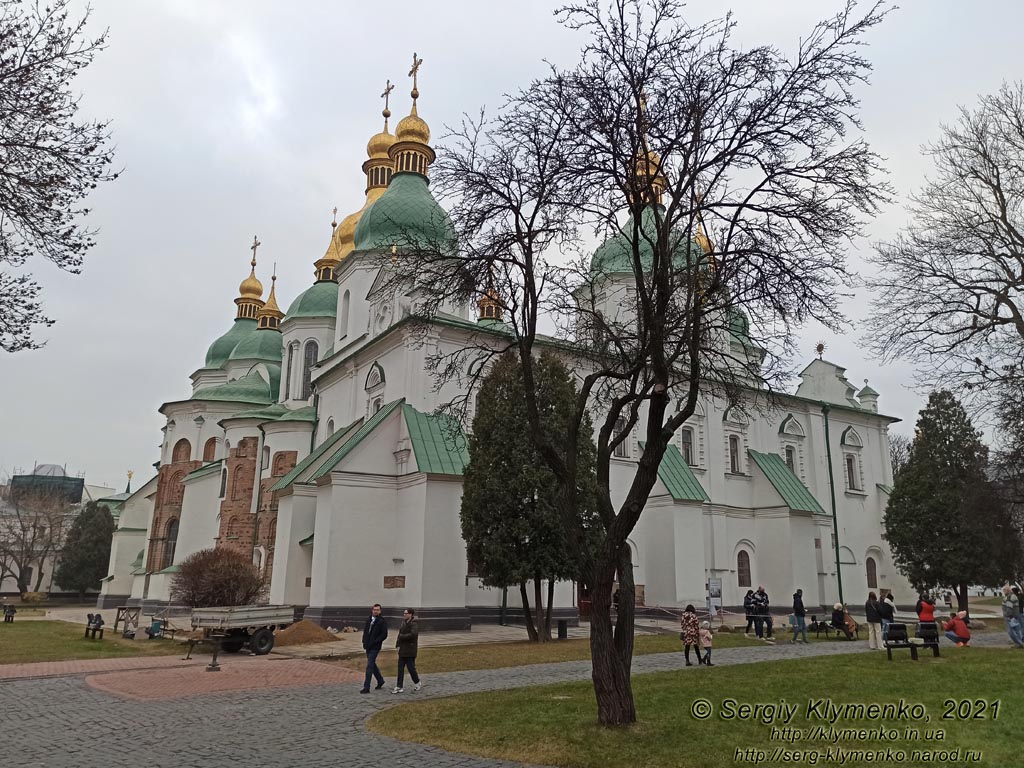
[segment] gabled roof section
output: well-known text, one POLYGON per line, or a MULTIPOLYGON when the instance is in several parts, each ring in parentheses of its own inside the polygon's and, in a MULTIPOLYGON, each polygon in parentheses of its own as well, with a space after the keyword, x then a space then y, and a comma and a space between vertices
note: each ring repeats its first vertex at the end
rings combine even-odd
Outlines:
POLYGON ((410 405, 404 404, 402 409, 419 471, 424 473, 461 476, 469 460, 468 443, 456 419, 446 414, 425 414, 417 410, 410 405))
POLYGON ((326 455, 343 440, 357 429, 362 422, 360 419, 328 436, 312 453, 300 462, 288 473, 272 486, 271 491, 283 490, 295 482, 304 482, 308 480, 310 474, 318 468, 326 455))
POLYGON ((204 476, 219 472, 222 464, 222 460, 216 460, 201 466, 186 475, 184 479, 185 482, 198 479, 204 476))
MULTIPOLYGON (((672 497, 675 501, 704 502, 710 502, 710 498, 675 445, 669 444, 663 456, 658 471, 659 478, 666 487, 672 497)), ((641 450, 645 446, 645 442, 640 442, 641 450)))
POLYGON ((342 442, 335 452, 329 456, 309 478, 309 482, 315 481, 329 474, 337 465, 343 459, 353 450, 368 436, 389 416, 400 406, 405 402, 403 397, 384 406, 361 426, 352 437, 342 442))
POLYGON ((796 476, 781 456, 773 453, 763 453, 752 450, 747 450, 750 456, 782 498, 785 504, 793 510, 813 513, 824 514, 824 510, 804 484, 796 476))
POLYGON ((880 483, 876 483, 876 487, 887 495, 891 495, 893 491, 893 486, 880 483))

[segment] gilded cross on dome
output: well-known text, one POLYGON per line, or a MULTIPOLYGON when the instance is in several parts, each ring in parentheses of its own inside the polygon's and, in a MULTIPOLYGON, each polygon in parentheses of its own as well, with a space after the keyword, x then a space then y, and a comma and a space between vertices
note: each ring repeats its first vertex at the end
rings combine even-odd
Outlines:
POLYGON ((258 247, 262 244, 254 234, 253 243, 250 249, 253 253, 251 264, 254 268, 256 264, 256 254, 258 247))
POLYGON ((389 107, 389 101, 390 93, 394 90, 394 86, 389 79, 386 82, 386 86, 380 97, 385 100, 385 107, 383 113, 385 119, 389 118, 391 114, 389 107))
POLYGON ((413 78, 413 88, 411 94, 414 101, 417 99, 419 94, 417 84, 417 80, 418 70, 423 61, 420 57, 419 59, 414 51, 412 67, 407 75, 413 78))

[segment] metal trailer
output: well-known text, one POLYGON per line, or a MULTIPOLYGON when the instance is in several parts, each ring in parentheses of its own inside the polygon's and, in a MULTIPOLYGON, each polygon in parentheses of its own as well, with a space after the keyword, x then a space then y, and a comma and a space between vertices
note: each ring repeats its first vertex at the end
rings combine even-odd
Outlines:
POLYGON ((254 655, 267 655, 274 646, 274 630, 286 627, 294 622, 294 608, 290 606, 249 606, 197 608, 192 610, 191 622, 193 630, 202 629, 207 637, 214 639, 225 652, 236 653, 247 645, 254 655))

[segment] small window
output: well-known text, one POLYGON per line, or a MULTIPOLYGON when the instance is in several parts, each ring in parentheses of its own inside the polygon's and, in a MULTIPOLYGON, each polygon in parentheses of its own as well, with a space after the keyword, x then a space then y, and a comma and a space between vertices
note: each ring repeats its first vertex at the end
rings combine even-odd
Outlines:
MULTIPOLYGON (((629 438, 627 435, 626 438, 616 445, 613 451, 613 456, 619 458, 629 458, 629 438)), ((623 417, 616 420, 613 439, 617 438, 620 435, 626 430, 626 421, 623 417)))
POLYGON ((174 560, 179 527, 179 522, 177 518, 173 518, 169 523, 167 527, 164 551, 164 568, 169 567, 174 564, 174 560))
POLYGON ((815 538, 814 541, 814 546, 816 550, 821 550, 822 546, 822 542, 820 538, 815 538))
POLYGON ((261 469, 265 470, 270 467, 270 462, 271 452, 269 446, 264 446, 262 452, 262 458, 261 469))
POLYGON ((371 410, 374 415, 382 409, 383 403, 381 398, 377 398, 373 401, 371 410))
POLYGON ((318 344, 314 341, 308 341, 305 347, 302 378, 301 399, 308 400, 312 393, 312 386, 311 382, 312 370, 316 364, 318 356, 318 344))
POLYGON ((876 561, 871 557, 866 557, 866 567, 867 585, 869 589, 878 589, 877 576, 877 570, 876 561))
POLYGON ((848 488, 851 490, 860 490, 859 485, 859 478, 857 468, 857 460, 855 456, 851 454, 847 454, 845 458, 846 462, 846 469, 848 481, 848 488))
POLYGON ((740 461, 740 444, 739 437, 732 434, 729 438, 729 450, 730 472, 734 474, 739 474, 741 470, 740 461))
POLYGON ((695 466, 693 442, 693 430, 690 428, 683 428, 681 431, 681 444, 682 448, 681 453, 687 465, 691 466, 695 466))
POLYGON ((222 470, 221 477, 221 483, 219 493, 219 498, 224 498, 226 493, 226 489, 228 476, 228 471, 226 468, 222 470))
POLYGON ((183 462, 189 461, 191 457, 191 445, 187 439, 181 438, 174 446, 172 454, 172 463, 183 462))
POLYGON ((795 451, 792 446, 787 446, 785 449, 785 460, 787 464, 791 471, 796 472, 796 468, 795 451))
POLYGON ((737 555, 737 573, 738 587, 743 588, 750 588, 752 583, 749 554, 744 550, 740 550, 737 555))
POLYGON ((333 434, 335 431, 335 423, 332 417, 331 419, 328 420, 327 427, 327 432, 328 436, 333 434))
POLYGON ((290 398, 291 390, 291 382, 293 371, 293 367, 296 345, 292 344, 288 346, 286 369, 284 381, 285 387, 285 395, 284 399, 287 400, 290 398))
POLYGON ((216 438, 210 438, 205 442, 203 453, 203 461, 207 463, 215 460, 216 454, 216 448, 217 442, 216 438))

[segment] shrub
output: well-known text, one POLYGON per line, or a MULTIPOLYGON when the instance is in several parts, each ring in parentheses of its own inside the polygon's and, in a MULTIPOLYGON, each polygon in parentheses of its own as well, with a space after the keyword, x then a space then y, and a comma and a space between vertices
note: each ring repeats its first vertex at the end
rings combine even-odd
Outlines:
POLYGON ((24 604, 38 604, 47 602, 48 598, 48 594, 43 592, 27 592, 22 594, 21 599, 24 604))
POLYGON ((248 605, 256 603, 263 595, 266 589, 266 581, 246 555, 226 548, 214 548, 199 551, 186 558, 180 565, 180 571, 173 576, 171 587, 171 596, 173 600, 193 608, 221 606, 248 605))

